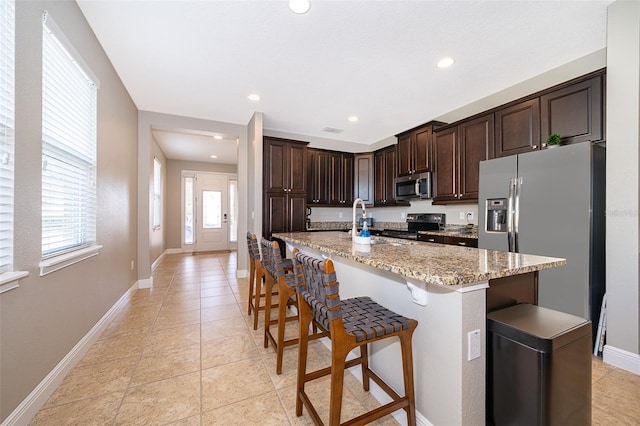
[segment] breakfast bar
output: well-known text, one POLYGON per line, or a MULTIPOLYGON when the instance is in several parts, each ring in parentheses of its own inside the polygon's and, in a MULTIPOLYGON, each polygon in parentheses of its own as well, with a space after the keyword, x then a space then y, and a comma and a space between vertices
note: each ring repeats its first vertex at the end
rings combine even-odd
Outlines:
MULTIPOLYGON (((485 390, 487 290, 492 286, 519 276, 535 275, 540 270, 566 265, 565 259, 377 237, 373 237, 370 245, 354 244, 347 232, 274 233, 275 238, 285 241, 289 253, 295 248, 311 256, 330 258, 334 263, 342 298, 369 296, 386 307, 405 316, 416 319, 419 323, 413 338, 416 407, 418 424, 443 424, 452 425, 485 424, 485 390)), ((397 390, 402 390, 402 373, 398 359, 400 355, 399 342, 372 344, 369 352, 371 368, 397 390)), ((383 402, 382 393, 371 387, 373 395, 383 402)), ((397 420, 404 421, 404 416, 400 415, 397 420)))

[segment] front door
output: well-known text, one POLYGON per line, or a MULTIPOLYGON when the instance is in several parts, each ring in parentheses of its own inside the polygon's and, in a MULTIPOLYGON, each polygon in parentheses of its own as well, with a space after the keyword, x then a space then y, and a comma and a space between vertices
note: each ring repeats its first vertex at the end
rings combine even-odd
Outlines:
POLYGON ((206 251, 213 251, 228 250, 228 184, 226 175, 206 174, 196 174, 196 238, 195 251, 199 252, 206 251))

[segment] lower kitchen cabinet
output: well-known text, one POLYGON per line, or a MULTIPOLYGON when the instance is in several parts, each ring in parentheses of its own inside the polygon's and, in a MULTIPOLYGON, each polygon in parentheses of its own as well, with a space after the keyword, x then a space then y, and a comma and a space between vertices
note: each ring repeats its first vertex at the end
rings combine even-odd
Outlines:
POLYGON ((440 244, 455 245, 469 247, 478 247, 478 241, 476 238, 472 238, 456 236, 436 235, 424 234, 420 234, 418 240, 424 242, 436 243, 440 244))
POLYGON ((296 232, 305 231, 306 227, 306 194, 266 193, 263 206, 263 237, 270 238, 272 233, 285 232, 296 232))
POLYGON ((426 242, 434 243, 445 244, 445 236, 438 235, 420 234, 419 233, 418 239, 419 241, 426 242))

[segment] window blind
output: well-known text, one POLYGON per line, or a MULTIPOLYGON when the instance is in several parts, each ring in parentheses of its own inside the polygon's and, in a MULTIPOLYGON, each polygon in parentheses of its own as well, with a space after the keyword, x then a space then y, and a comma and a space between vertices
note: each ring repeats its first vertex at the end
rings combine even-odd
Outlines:
POLYGON ((13 271, 13 236, 14 194, 14 173, 15 85, 15 2, 11 0, 0 0, 0 273, 13 271))
POLYGON ((97 155, 96 151, 97 115, 97 85, 87 72, 84 63, 46 12, 43 15, 43 29, 42 126, 42 257, 46 258, 94 244, 96 240, 96 173, 97 155))

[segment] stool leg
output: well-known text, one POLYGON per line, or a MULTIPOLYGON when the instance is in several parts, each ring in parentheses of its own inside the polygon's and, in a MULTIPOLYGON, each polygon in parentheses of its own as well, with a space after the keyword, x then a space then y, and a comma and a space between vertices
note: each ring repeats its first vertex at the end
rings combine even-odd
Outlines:
POLYGON ((408 400, 408 407, 405 408, 407 415, 408 425, 412 426, 416 426, 415 402, 414 387, 413 365, 412 352, 412 338, 413 330, 399 334, 401 346, 403 365, 403 370, 405 394, 408 400))
MULTIPOLYGON (((248 307, 248 315, 251 315, 252 309, 255 305, 255 301, 253 300, 254 296, 253 291, 254 291, 255 271, 255 261, 250 259, 250 263, 249 267, 250 271, 249 282, 248 307)), ((256 313, 257 316, 257 310, 256 313)))
POLYGON ((363 388, 365 391, 369 391, 370 385, 370 379, 368 373, 368 344, 364 344, 360 346, 360 352, 362 360, 361 366, 363 383, 363 388))
POLYGON ((290 296, 294 294, 294 290, 284 283, 281 282, 285 279, 279 279, 279 296, 278 319, 277 356, 276 372, 278 375, 282 373, 282 365, 284 346, 284 341, 286 322, 286 316, 287 302, 290 296))
POLYGON ((254 330, 257 330, 258 326, 258 318, 260 309, 261 299, 261 292, 264 275, 264 273, 260 273, 260 271, 256 269, 255 283, 254 304, 254 309, 255 313, 253 327, 254 330))
POLYGON ((270 317, 271 303, 273 284, 273 280, 270 274, 266 274, 265 285, 265 291, 266 295, 265 302, 265 307, 264 330, 264 348, 268 348, 268 334, 270 326, 270 317))
POLYGON ((341 409, 344 380, 345 361, 348 351, 346 351, 342 348, 332 348, 331 381, 330 411, 329 418, 329 426, 340 426, 341 409))
POLYGON ((312 317, 311 309, 306 304, 306 302, 299 301, 299 338, 298 366, 297 377, 296 408, 296 416, 301 416, 303 406, 300 394, 304 391, 308 346, 308 332, 312 317))

